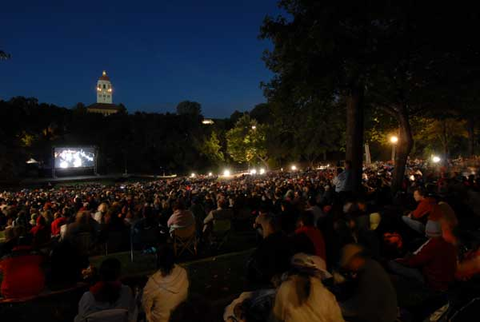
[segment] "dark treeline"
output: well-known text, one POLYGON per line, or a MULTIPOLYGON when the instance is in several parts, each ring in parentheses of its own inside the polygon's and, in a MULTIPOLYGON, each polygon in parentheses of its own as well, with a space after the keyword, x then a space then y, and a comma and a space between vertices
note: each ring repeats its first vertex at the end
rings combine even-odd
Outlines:
POLYGON ((25 163, 30 157, 43 162, 48 167, 51 163, 52 146, 71 146, 94 145, 99 148, 98 168, 100 173, 113 173, 124 172, 126 167, 131 172, 155 173, 185 171, 191 168, 204 168, 211 164, 208 157, 202 151, 203 141, 212 129, 201 124, 201 115, 189 114, 180 114, 136 113, 130 115, 124 112, 106 117, 100 114, 88 113, 84 105, 79 102, 73 110, 39 102, 33 98, 16 97, 8 101, 0 101, 0 117, 2 124, 0 131, 0 172, 4 178, 23 175, 25 171, 25 163))

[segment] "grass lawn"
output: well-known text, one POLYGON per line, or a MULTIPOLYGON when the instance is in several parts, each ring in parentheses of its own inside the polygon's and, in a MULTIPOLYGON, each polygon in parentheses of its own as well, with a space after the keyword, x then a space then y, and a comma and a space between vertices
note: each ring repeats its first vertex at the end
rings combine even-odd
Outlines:
MULTIPOLYGON (((251 235, 233 234, 224 248, 225 254, 197 259, 187 256, 179 259, 180 264, 187 269, 190 282, 190 294, 202 295, 211 304, 217 318, 211 322, 222 321, 223 308, 240 293, 248 289, 245 277, 245 264, 252 251, 255 242, 251 235)), ((55 322, 72 321, 77 312, 78 301, 86 288, 39 298, 22 303, 6 304, 0 305, 0 321, 4 322, 15 321, 48 321, 55 322)), ((118 258, 122 264, 122 272, 124 283, 134 287, 138 285, 143 286, 149 275, 155 271, 155 255, 141 254, 136 254, 134 262, 130 262, 130 252, 123 252, 105 256, 91 257, 91 264, 98 267, 103 260, 108 257, 118 258)))

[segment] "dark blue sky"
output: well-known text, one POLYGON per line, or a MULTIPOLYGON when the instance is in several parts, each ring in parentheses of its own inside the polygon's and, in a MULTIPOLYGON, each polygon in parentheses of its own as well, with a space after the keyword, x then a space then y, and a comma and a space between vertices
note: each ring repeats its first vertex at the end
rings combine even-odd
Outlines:
POLYGON ((0 11, 0 48, 13 56, 10 61, 0 61, 0 99, 8 99, 13 96, 37 97, 39 101, 70 107, 79 102, 90 104, 96 101, 95 85, 103 69, 107 70, 114 86, 114 103, 124 103, 131 112, 138 110, 159 112, 174 111, 177 103, 185 99, 198 101, 202 104, 204 115, 210 117, 227 117, 235 110, 249 110, 256 104, 266 101, 259 86, 260 81, 268 81, 272 76, 261 59, 262 51, 270 46, 269 42, 258 40, 259 28, 266 14, 277 14, 276 0, 248 0, 232 1, 226 0, 88 1, 26 1, 18 0, 4 2, 0 11))

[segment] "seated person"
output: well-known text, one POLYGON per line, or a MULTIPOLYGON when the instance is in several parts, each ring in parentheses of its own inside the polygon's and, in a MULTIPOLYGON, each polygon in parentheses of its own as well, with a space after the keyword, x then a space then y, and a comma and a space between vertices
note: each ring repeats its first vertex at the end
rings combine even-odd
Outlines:
POLYGON ((178 228, 185 228, 195 224, 195 219, 192 212, 186 209, 184 202, 181 200, 177 200, 173 205, 173 213, 168 220, 167 225, 171 231, 178 228))
POLYGON ((51 235, 54 236, 59 236, 61 231, 61 226, 67 224, 67 219, 65 215, 65 213, 56 212, 54 215, 54 220, 51 224, 51 235))
POLYGON ((36 219, 36 224, 30 231, 33 237, 33 246, 36 248, 40 248, 44 246, 49 242, 51 237, 50 228, 44 216, 39 215, 36 219))
POLYGON ((158 223, 154 215, 152 207, 148 206, 143 206, 142 212, 143 218, 137 221, 132 227, 131 238, 135 249, 145 248, 153 246, 157 246, 160 242, 161 237, 160 228, 158 223))
POLYGON ((316 256, 310 256, 303 254, 297 254, 292 258, 293 269, 289 272, 287 280, 283 281, 277 291, 275 298, 274 306, 270 317, 270 321, 286 322, 307 321, 338 322, 344 321, 342 315, 340 308, 335 297, 322 283, 322 278, 330 275, 326 270, 325 262, 316 256))
POLYGON ((229 209, 228 206, 228 200, 225 198, 220 198, 218 201, 218 208, 214 210, 210 211, 210 212, 204 220, 204 232, 207 232, 211 230, 216 221, 224 220, 229 221, 233 220, 234 215, 233 210, 229 209))
POLYGON ((443 239, 440 222, 428 220, 426 227, 426 234, 429 239, 409 257, 399 259, 389 262, 389 267, 393 273, 407 278, 414 279, 417 283, 427 286, 431 291, 440 292, 448 290, 449 284, 453 281, 457 265, 457 261, 456 250, 454 246, 443 239))
POLYGON ((129 311, 129 320, 134 321, 134 311, 135 305, 131 289, 127 286, 122 284, 120 280, 119 280, 121 268, 121 264, 119 260, 114 258, 110 258, 103 261, 100 267, 99 273, 100 275, 100 281, 93 285, 88 292, 85 292, 80 300, 78 307, 78 314, 75 318, 75 322, 79 322, 86 321, 88 316, 93 313, 105 310, 116 309, 124 309, 129 311))
POLYGON ((321 258, 326 261, 326 257, 325 242, 322 234, 320 230, 314 226, 314 214, 310 211, 304 211, 298 219, 297 226, 298 227, 295 231, 293 238, 298 237, 303 234, 307 236, 313 246, 315 251, 313 255, 315 255, 321 258))
POLYGON ((90 233, 92 241, 96 239, 99 228, 98 223, 93 220, 90 213, 87 211, 82 211, 77 213, 75 217, 75 222, 68 225, 64 238, 71 241, 71 242, 75 243, 77 238, 79 234, 86 233, 90 233))
POLYGON ((88 256, 81 254, 76 247, 67 240, 61 241, 52 248, 50 258, 50 272, 48 282, 49 288, 53 290, 68 288, 83 280, 82 271, 89 266, 88 256))
POLYGON ((397 301, 396 292, 392 284, 388 275, 379 263, 369 257, 366 253, 363 247, 355 244, 348 244, 343 248, 341 258, 341 267, 354 275, 357 281, 353 296, 340 304, 343 316, 347 320, 351 319, 355 321, 374 322, 392 322, 396 321, 397 313, 397 301))
POLYGON ((188 293, 189 282, 187 273, 185 269, 175 264, 174 253, 172 248, 168 245, 164 244, 159 247, 157 259, 157 272, 152 275, 147 282, 143 290, 142 304, 148 322, 168 322, 172 311, 181 303, 187 299, 188 293))
POLYGON ((259 245, 250 258, 247 263, 247 277, 250 282, 261 284, 270 284, 273 277, 281 274, 289 269, 290 265, 290 260, 293 254, 293 250, 288 239, 281 231, 277 222, 273 216, 269 214, 267 215, 260 215, 256 222, 261 226, 263 238, 259 245))
POLYGON ((405 224, 418 233, 423 235, 425 231, 425 224, 432 214, 433 215, 436 208, 437 203, 435 199, 430 197, 427 197, 426 192, 423 188, 419 187, 414 192, 414 198, 418 205, 416 209, 405 216, 402 216, 402 219, 405 224))
POLYGON ((3 278, 1 286, 1 295, 5 298, 16 299, 35 296, 41 293, 45 286, 45 277, 41 265, 43 262, 43 256, 33 250, 30 239, 26 237, 19 237, 17 246, 13 247, 12 252, 0 260, 0 270, 3 274, 3 278))

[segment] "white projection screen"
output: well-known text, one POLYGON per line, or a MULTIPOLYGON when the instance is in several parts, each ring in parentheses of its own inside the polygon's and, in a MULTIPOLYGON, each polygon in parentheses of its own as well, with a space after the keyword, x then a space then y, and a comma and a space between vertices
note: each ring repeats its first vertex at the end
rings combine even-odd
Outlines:
POLYGON ((96 147, 53 147, 54 163, 54 169, 72 169, 91 168, 95 168, 96 156, 96 147))

